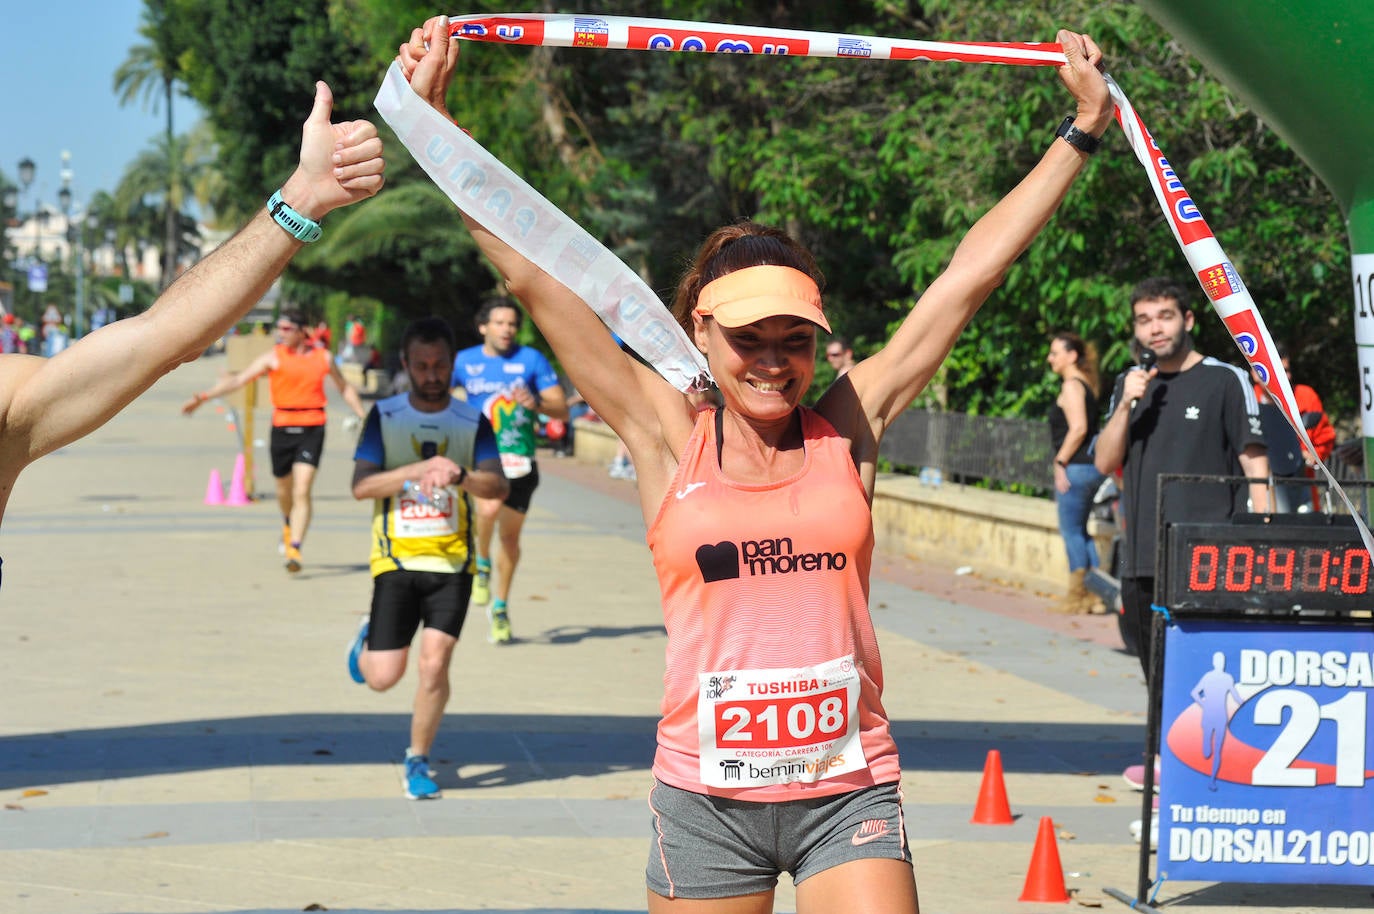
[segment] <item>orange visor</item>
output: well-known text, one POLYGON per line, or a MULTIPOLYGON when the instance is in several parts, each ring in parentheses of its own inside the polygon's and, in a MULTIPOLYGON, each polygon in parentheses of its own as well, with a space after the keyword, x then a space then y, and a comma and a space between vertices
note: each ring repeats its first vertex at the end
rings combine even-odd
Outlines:
POLYGON ((806 274, 793 268, 775 265, 764 265, 737 270, 709 283, 700 291, 695 314, 713 317, 724 326, 735 328, 770 317, 784 315, 796 316, 816 324, 830 333, 830 327, 823 313, 821 296, 816 283, 806 274))

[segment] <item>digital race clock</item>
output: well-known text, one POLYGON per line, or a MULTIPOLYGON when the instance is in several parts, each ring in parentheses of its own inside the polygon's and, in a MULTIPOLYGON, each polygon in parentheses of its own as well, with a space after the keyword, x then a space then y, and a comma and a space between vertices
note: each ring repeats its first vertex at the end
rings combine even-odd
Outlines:
MULTIPOLYGON (((1169 610, 1212 612, 1221 611, 1283 613, 1346 614, 1374 609, 1374 564, 1352 524, 1340 524, 1285 521, 1280 514, 1267 523, 1177 523, 1168 527, 1164 594, 1169 610)), ((1296 515, 1306 521, 1316 517, 1296 515)))

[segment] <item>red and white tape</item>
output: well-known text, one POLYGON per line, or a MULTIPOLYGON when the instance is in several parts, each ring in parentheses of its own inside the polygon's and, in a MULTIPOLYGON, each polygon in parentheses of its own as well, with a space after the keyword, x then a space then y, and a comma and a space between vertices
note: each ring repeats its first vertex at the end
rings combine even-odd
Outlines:
POLYGON ((938 42, 657 19, 612 16, 547 14, 478 15, 450 17, 450 34, 461 39, 518 45, 668 51, 901 60, 953 61, 1023 65, 1057 66, 1065 63, 1061 47, 1054 43, 984 43, 938 42))

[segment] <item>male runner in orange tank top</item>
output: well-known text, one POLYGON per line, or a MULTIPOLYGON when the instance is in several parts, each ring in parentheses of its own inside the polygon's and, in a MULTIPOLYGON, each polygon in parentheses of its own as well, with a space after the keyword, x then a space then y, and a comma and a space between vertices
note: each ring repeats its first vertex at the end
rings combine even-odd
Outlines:
POLYGON ((311 492, 323 449, 326 419, 324 379, 331 378, 345 401, 360 420, 367 415, 356 389, 351 386, 331 359, 328 350, 314 347, 309 339, 303 314, 286 310, 277 321, 277 345, 253 361, 242 371, 224 378, 205 391, 193 395, 182 407, 182 412, 189 415, 205 401, 237 390, 264 375, 268 375, 273 409, 271 443, 272 469, 283 520, 283 543, 287 571, 295 573, 303 567, 301 548, 312 514, 311 492))

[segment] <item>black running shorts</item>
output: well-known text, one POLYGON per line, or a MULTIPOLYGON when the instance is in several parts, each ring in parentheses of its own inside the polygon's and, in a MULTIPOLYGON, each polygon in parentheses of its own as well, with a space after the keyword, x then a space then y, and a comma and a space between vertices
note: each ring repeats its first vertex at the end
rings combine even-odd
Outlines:
POLYGON ((458 639, 463 626, 471 593, 472 575, 465 573, 445 573, 396 570, 382 573, 374 578, 368 645, 372 651, 394 650, 409 646, 419 626, 437 629, 458 639))
POLYGON ((539 473, 537 464, 533 464, 530 474, 522 477, 509 479, 510 492, 502 505, 522 514, 527 513, 535 490, 539 484, 539 473))
POLYGON ((273 477, 282 478, 290 475, 292 466, 298 462, 318 467, 324 446, 325 426, 308 426, 272 427, 270 439, 270 449, 273 477))

